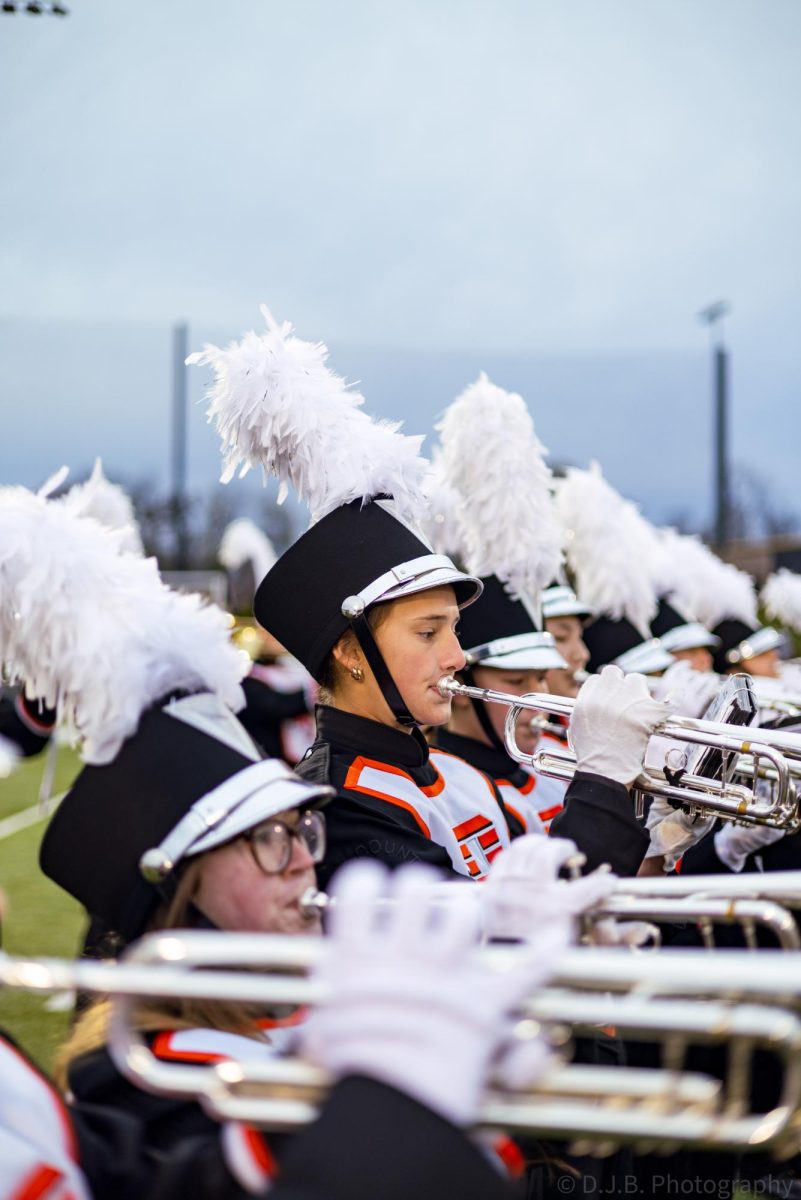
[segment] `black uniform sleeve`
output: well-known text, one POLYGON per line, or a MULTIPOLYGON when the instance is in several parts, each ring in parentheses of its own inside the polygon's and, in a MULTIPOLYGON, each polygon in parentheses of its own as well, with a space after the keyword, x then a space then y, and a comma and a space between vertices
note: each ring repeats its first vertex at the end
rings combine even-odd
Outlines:
POLYGON ((588 772, 577 772, 565 795, 565 807, 554 819, 550 827, 550 836, 570 838, 587 857, 586 871, 591 871, 603 863, 609 863, 615 873, 621 876, 635 876, 649 846, 649 835, 635 818, 633 801, 624 785, 588 772))
POLYGON ((181 1200, 191 1196, 193 1200, 243 1200, 250 1195, 233 1177, 226 1162, 219 1127, 205 1135, 177 1138, 170 1147, 159 1150, 150 1145, 145 1124, 125 1112, 93 1105, 78 1105, 72 1107, 71 1114, 78 1145, 81 1166, 91 1186, 93 1200, 181 1200))
MULTIPOLYGON (((801 867, 801 833, 788 836, 751 854, 746 860, 744 872, 755 871, 761 868, 763 871, 794 870, 801 867), (762 860, 757 864, 756 859, 762 860)), ((722 827, 718 822, 713 830, 706 834, 704 838, 685 852, 681 862, 681 874, 732 874, 731 870, 718 857, 714 842, 715 833, 722 827)))
POLYGON ((291 1143, 283 1159, 279 1179, 270 1193, 271 1200, 390 1200, 432 1200, 450 1196, 465 1200, 508 1200, 520 1194, 483 1155, 462 1131, 410 1098, 381 1083, 362 1077, 349 1077, 335 1086, 319 1119, 291 1143))

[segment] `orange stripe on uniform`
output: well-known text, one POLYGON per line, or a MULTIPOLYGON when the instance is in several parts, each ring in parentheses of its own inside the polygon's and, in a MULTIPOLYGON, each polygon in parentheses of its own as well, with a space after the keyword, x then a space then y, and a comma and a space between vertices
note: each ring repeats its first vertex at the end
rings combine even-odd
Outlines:
POLYGON ((529 795, 536 785, 536 780, 535 776, 531 775, 527 777, 527 782, 522 786, 515 785, 510 780, 504 779, 496 779, 495 782, 499 788, 505 786, 513 789, 522 795, 529 795))
POLYGON ((269 1178, 274 1178, 277 1174, 277 1164, 264 1137, 259 1131, 246 1126, 244 1132, 247 1144, 255 1161, 269 1178))
POLYGON ((459 825, 453 828, 453 832, 457 839, 459 840, 477 832, 488 828, 491 824, 490 819, 479 814, 463 822, 459 825))
POLYGON ((505 1166, 510 1178, 515 1179, 522 1177, 526 1164, 522 1150, 513 1140, 507 1137, 501 1136, 494 1142, 493 1147, 496 1153, 505 1166))
POLYGON ((51 1166, 41 1165, 33 1170, 25 1179, 17 1190, 10 1194, 9 1200, 40 1200, 44 1197, 54 1184, 63 1179, 62 1172, 51 1166))
MULTIPOLYGON (((395 767, 359 756, 353 762, 348 770, 344 784, 345 788, 383 800, 410 813, 427 839, 431 840, 430 829, 418 811, 410 803, 392 795, 360 784, 359 779, 362 771, 366 766, 406 778, 416 787, 418 786, 409 774, 395 767)), ((435 788, 436 784, 430 786, 435 788)))
POLYGON ((177 1050, 171 1044, 175 1031, 166 1031, 158 1034, 152 1043, 152 1051, 157 1058, 164 1060, 180 1061, 196 1063, 208 1063, 225 1061, 227 1056, 222 1054, 210 1052, 177 1050))

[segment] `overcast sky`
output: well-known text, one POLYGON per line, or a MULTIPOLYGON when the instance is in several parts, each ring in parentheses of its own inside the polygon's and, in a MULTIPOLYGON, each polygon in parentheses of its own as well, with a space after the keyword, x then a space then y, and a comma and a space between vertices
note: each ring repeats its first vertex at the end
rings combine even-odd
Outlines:
MULTIPOLYGON (((526 395, 539 432, 556 456, 584 464, 596 455, 614 483, 660 519, 684 509, 706 520, 711 494, 708 341, 694 314, 719 296, 733 304, 726 331, 733 354, 733 456, 765 475, 783 505, 795 506, 801 370, 801 4, 796 0, 370 0, 224 0, 69 0, 69 18, 0 15, 0 399, 3 405, 2 480, 33 484, 63 460, 82 468, 100 451, 113 469, 166 484, 171 321, 187 319, 193 348, 259 325, 259 302, 332 349, 332 366, 360 382, 371 411, 405 418, 408 432, 430 431, 437 413, 483 366, 500 383, 526 395)), ((189 470, 194 487, 213 483, 218 468, 214 436, 193 407, 189 470)), ((198 398, 207 375, 193 371, 192 396, 198 398)))

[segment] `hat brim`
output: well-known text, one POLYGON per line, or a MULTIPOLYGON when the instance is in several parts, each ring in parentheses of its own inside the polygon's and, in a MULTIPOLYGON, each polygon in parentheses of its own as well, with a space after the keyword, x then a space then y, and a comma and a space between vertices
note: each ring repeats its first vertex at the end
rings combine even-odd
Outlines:
POLYGON ((720 639, 711 633, 702 624, 693 622, 678 626, 660 635, 661 644, 669 653, 699 648, 717 649, 721 644, 720 639))
POLYGON ((483 590, 483 584, 479 578, 468 575, 453 567, 439 567, 412 577, 381 593, 370 605, 387 602, 443 586, 453 587, 459 609, 465 608, 478 599, 483 590))
POLYGON ((550 604, 543 598, 542 611, 543 620, 574 616, 583 619, 588 619, 596 615, 595 610, 577 599, 573 600, 568 599, 550 604))
POLYGON ((676 662, 673 656, 665 650, 659 639, 651 639, 623 653, 614 660, 614 665, 619 666, 626 674, 631 673, 651 674, 668 669, 676 662))
POLYGON ((283 778, 267 785, 246 798, 243 802, 227 814, 221 822, 193 843, 186 851, 184 857, 193 857, 233 840, 271 817, 287 811, 323 807, 335 794, 334 789, 325 785, 312 785, 300 779, 283 778))
POLYGON ((494 669, 507 670, 519 670, 542 671, 554 669, 569 669, 566 661, 556 650, 548 648, 522 650, 504 655, 494 656, 476 661, 475 665, 494 669))

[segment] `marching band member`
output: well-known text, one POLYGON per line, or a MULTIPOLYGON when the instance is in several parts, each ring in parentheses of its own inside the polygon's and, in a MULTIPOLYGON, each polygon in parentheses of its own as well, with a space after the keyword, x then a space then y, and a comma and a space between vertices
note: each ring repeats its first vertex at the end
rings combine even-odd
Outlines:
MULTIPOLYGON (((562 566, 561 530, 555 519, 550 496, 551 474, 524 400, 496 386, 483 374, 447 408, 440 422, 439 483, 449 489, 461 548, 460 558, 483 585, 482 596, 460 615, 459 638, 467 663, 457 677, 467 685, 520 695, 547 690, 545 671, 567 667, 550 634, 541 630, 539 595, 543 587, 562 566), (482 467, 486 460, 505 462, 504 486, 500 489, 482 467)), ((505 706, 456 695, 448 724, 432 732, 436 748, 464 759, 493 779, 508 809, 526 832, 546 832, 540 815, 550 800, 541 801, 540 779, 509 756, 504 739, 505 706)), ((522 711, 515 732, 519 747, 530 755, 539 737, 530 713, 522 711)))
MULTIPOLYGON (((533 1086, 547 1069, 552 1056, 542 1037, 516 1039, 514 1009, 551 974, 570 937, 573 908, 566 896, 573 884, 549 892, 540 927, 505 971, 490 971, 475 953, 480 935, 476 906, 455 890, 447 906, 434 899, 432 872, 414 865, 390 876, 376 864, 352 864, 335 883, 335 907, 325 953, 313 973, 325 996, 299 1029, 297 1051, 328 1074, 332 1088, 315 1123, 290 1138, 276 1172, 266 1170, 271 1155, 263 1134, 232 1122, 195 1133, 177 1129, 157 1143, 146 1115, 74 1098, 67 1110, 45 1080, 1 1038, 0 1141, 3 1151, 0 1195, 9 1200, 33 1194, 51 1200, 96 1200, 134 1200, 143 1195, 172 1200, 190 1194, 202 1200, 238 1200, 267 1191, 278 1200, 365 1200, 378 1194, 393 1200, 413 1194, 434 1197, 455 1186, 467 1200, 486 1200, 516 1195, 484 1139, 470 1135, 488 1086, 533 1086)), ((142 1096, 144 1114, 159 1101, 142 1096)))
POLYGON ((542 607, 545 629, 553 636, 558 651, 567 664, 567 668, 553 668, 548 671, 547 678, 548 690, 554 694, 575 698, 584 680, 589 659, 589 652, 583 639, 585 625, 595 614, 594 609, 577 596, 570 586, 556 582, 542 592, 542 607))
MULTIPOLYGON (((400 437, 395 428, 373 424, 357 407, 362 401, 325 369, 326 348, 302 342, 268 316, 268 333, 260 338, 253 333, 224 351, 211 347, 189 361, 211 363, 217 372, 209 410, 224 438, 228 476, 242 462, 272 470, 310 502, 313 525, 278 561, 258 588, 254 615, 322 684, 317 739, 298 771, 306 779, 333 784, 338 796, 328 811, 328 851, 318 876, 323 886, 339 864, 353 857, 374 856, 393 865, 418 859, 480 880, 496 854, 510 843, 510 824, 501 798, 488 778, 461 760, 429 749, 419 727, 446 724, 452 704, 438 689, 439 679, 462 669, 466 662, 455 632, 460 610, 476 599, 482 585, 432 549, 412 527, 424 499, 420 485, 427 465, 417 455, 420 440, 400 437)), ((630 804, 624 790, 603 780, 578 780, 573 786, 575 801, 563 832, 580 845, 587 836, 593 844, 601 822, 615 824, 615 809, 630 804)), ((643 709, 644 718, 631 720, 631 737, 642 753, 653 711, 643 709)), ((610 733, 594 712, 584 727, 591 741, 598 726, 610 733)), ((635 698, 615 711, 624 721, 635 698)), ((621 846, 629 870, 633 843, 621 846)), ((593 746, 586 757, 600 762, 593 746)))
MULTIPOLYGON (((294 933, 319 932, 317 922, 300 909, 300 895, 311 884, 324 844, 324 822, 318 811, 331 789, 302 782, 281 762, 264 759, 231 710, 240 705, 244 655, 230 643, 227 615, 194 597, 172 593, 161 582, 152 561, 119 552, 119 542, 109 530, 39 496, 17 489, 0 494, 0 560, 4 574, 0 605, 0 645, 4 667, 47 698, 78 733, 86 763, 46 829, 40 852, 43 872, 79 900, 120 946, 149 929, 193 926, 294 933)), ((99 1004, 80 1017, 68 1050, 71 1091, 86 1103, 109 1104, 145 1122, 149 1147, 206 1129, 210 1124, 197 1105, 155 1101, 124 1081, 105 1051, 106 1004, 99 1004)), ((254 1013, 238 1008, 180 1006, 176 1011, 155 1002, 143 1005, 140 1019, 167 1056, 216 1054, 233 1045, 238 1053, 273 1054, 277 1034, 261 1029, 254 1013)))
MULTIPOLYGON (((556 583, 545 589, 542 595, 542 606, 545 629, 554 638, 557 650, 567 663, 567 669, 555 668, 549 669, 546 675, 547 690, 553 694, 575 699, 586 676, 589 652, 583 639, 583 631, 588 621, 595 615, 593 609, 584 603, 567 584, 556 583)), ((563 781, 540 774, 537 778, 541 819, 547 832, 552 820, 563 808, 567 785, 563 781)), ((540 745, 545 749, 564 750, 568 743, 568 719, 551 715, 540 735, 540 745)))
POLYGON ((712 671, 713 663, 712 651, 719 647, 720 639, 711 633, 699 622, 693 621, 672 602, 663 596, 660 600, 657 614, 651 624, 651 632, 675 660, 689 663, 694 670, 700 673, 708 673, 712 671))

